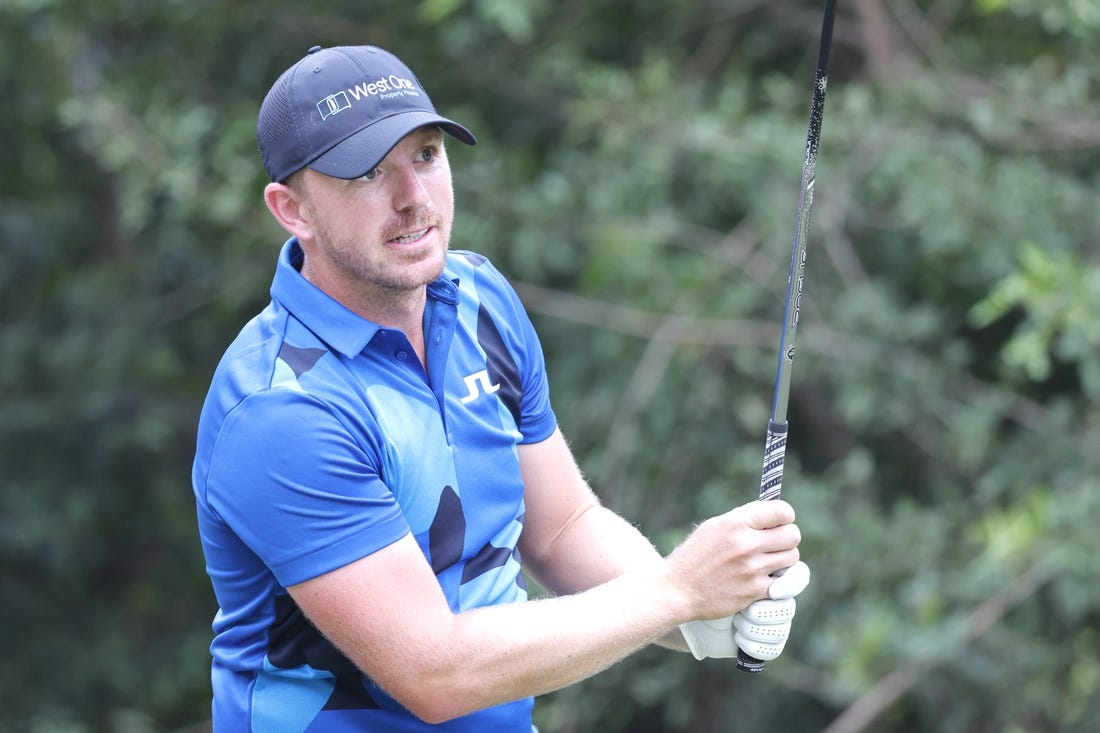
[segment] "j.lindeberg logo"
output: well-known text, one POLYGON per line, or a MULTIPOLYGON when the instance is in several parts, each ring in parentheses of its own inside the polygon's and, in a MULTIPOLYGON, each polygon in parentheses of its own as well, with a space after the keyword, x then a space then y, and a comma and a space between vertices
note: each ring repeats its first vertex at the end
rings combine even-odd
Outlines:
POLYGON ((392 74, 388 76, 381 76, 370 82, 362 82, 350 88, 333 93, 322 99, 316 105, 323 121, 336 114, 351 107, 352 100, 357 102, 364 101, 376 96, 380 99, 389 99, 401 96, 410 96, 419 97, 420 93, 414 81, 392 74))
POLYGON ((460 403, 467 404, 475 400, 483 394, 490 395, 496 393, 500 388, 500 384, 492 384, 489 374, 487 370, 482 370, 464 377, 464 382, 468 391, 467 395, 461 398, 460 403))

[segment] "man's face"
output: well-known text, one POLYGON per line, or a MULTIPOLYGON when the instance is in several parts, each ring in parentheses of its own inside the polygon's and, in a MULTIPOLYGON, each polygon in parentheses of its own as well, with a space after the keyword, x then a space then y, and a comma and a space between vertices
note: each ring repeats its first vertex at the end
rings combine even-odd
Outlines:
POLYGON ((449 242, 454 212, 453 184, 440 129, 426 126, 411 133, 400 141, 377 167, 360 178, 349 181, 327 177, 310 170, 305 171, 302 205, 312 223, 312 237, 301 238, 306 258, 302 274, 344 304, 365 298, 387 297, 419 289, 440 276, 449 242))

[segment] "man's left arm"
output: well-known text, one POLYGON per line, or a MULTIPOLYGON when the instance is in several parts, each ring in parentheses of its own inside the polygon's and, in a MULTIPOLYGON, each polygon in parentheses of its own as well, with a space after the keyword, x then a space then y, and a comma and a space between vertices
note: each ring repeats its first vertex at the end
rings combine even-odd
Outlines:
MULTIPOLYGON (((629 571, 661 560, 661 554, 635 526, 601 504, 587 483, 559 429, 547 439, 539 443, 519 446, 520 464, 525 485, 526 522, 520 544, 525 571, 550 592, 560 595, 585 591, 629 571)), ((691 652, 698 658, 736 656, 739 646, 758 659, 772 660, 783 651, 796 609, 795 597, 807 586, 811 572, 801 560, 773 582, 768 598, 756 600, 736 615, 710 621, 692 621, 658 639, 656 643, 671 649, 691 652)))
MULTIPOLYGON (((633 525, 601 503, 584 478, 566 441, 559 429, 540 443, 519 445, 520 464, 525 486, 525 523, 520 545, 525 571, 545 589, 557 595, 571 594, 592 588, 631 570, 661 561, 661 555, 649 540, 633 525)), ((684 651, 688 648, 679 632, 674 631, 659 641, 660 645, 684 651)))

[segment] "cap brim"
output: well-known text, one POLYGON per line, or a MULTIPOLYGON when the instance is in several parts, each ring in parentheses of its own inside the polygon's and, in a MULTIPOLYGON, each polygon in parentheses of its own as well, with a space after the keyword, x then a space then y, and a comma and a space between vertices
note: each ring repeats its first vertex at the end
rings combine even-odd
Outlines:
POLYGON ((469 130, 453 121, 430 112, 418 110, 396 114, 378 121, 356 132, 308 164, 309 168, 332 177, 344 179, 358 178, 377 166, 393 148, 408 134, 421 127, 435 125, 467 145, 476 145, 476 139, 469 130))

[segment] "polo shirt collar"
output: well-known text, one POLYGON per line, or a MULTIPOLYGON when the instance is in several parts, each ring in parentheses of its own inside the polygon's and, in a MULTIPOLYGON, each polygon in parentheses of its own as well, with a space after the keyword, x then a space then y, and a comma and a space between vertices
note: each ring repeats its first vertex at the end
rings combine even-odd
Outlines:
MULTIPOLYGON (((291 237, 284 245, 280 252, 275 274, 270 291, 271 297, 282 305, 320 339, 344 356, 351 358, 362 352, 381 326, 356 314, 325 293, 303 277, 300 272, 304 257, 296 237, 291 237)), ((457 283, 442 277, 427 287, 429 297, 451 303, 456 303, 457 283)))

